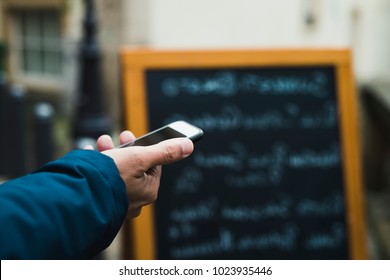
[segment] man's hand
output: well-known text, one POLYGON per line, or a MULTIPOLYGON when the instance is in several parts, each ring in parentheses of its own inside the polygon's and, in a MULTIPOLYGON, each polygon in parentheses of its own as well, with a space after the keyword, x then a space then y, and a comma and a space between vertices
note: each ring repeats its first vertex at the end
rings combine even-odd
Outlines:
MULTIPOLYGON (((111 137, 107 135, 103 135, 97 141, 97 149, 101 152, 112 158, 117 166, 121 176, 125 183, 129 202, 128 217, 135 217, 139 215, 143 206, 153 203, 157 198, 161 174, 161 166, 181 160, 189 156, 193 151, 194 147, 191 140, 184 138, 176 138, 160 142, 159 144, 143 147, 139 146, 135 146, 117 149, 113 149, 114 145, 111 137)), ((123 144, 135 139, 134 135, 129 131, 125 131, 120 134, 120 143, 123 144)))

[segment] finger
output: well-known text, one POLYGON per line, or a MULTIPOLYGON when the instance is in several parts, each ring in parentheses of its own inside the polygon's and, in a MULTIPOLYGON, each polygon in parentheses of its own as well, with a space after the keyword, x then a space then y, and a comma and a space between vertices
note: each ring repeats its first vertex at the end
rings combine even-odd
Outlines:
POLYGON ((114 147, 113 141, 109 135, 103 135, 99 137, 97 141, 97 150, 101 152, 106 150, 113 149, 114 147))
POLYGON ((133 133, 127 130, 121 133, 119 139, 120 137, 120 143, 123 144, 127 143, 128 142, 134 141, 136 138, 133 133))
POLYGON ((94 150, 94 147, 92 145, 88 145, 83 148, 85 150, 94 150))
POLYGON ((160 165, 170 164, 179 160, 181 160, 189 156, 193 151, 194 147, 192 141, 186 138, 173 138, 175 139, 166 140, 154 145, 139 148, 144 148, 142 152, 142 159, 140 159, 143 163, 142 167, 146 170, 148 170, 153 167, 160 165))

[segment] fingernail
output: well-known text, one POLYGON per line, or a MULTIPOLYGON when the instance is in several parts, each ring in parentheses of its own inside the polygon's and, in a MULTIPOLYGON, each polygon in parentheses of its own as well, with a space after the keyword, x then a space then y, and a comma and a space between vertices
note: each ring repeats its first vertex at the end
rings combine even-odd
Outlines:
POLYGON ((193 144, 191 140, 187 139, 181 139, 182 143, 181 143, 184 156, 186 156, 190 155, 193 151, 193 144))

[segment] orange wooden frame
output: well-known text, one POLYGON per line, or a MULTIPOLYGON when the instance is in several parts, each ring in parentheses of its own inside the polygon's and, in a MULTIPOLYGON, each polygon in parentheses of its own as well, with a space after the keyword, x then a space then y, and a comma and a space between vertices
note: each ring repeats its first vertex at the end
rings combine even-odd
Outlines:
MULTIPOLYGON (((131 50, 126 48, 121 51, 121 59, 123 70, 124 98, 126 115, 126 126, 138 136, 148 132, 148 119, 147 96, 145 86, 145 72, 149 69, 191 69, 256 67, 269 66, 299 66, 330 65, 335 67, 338 99, 340 111, 340 123, 346 200, 350 255, 352 259, 367 259, 366 232, 364 214, 364 206, 362 194, 362 181, 360 147, 359 138, 357 104, 354 80, 352 75, 351 54, 349 50, 343 49, 311 49, 247 50, 218 50, 182 51, 131 50)), ((126 248, 133 251, 133 256, 137 259, 155 259, 157 254, 156 249, 153 206, 144 207, 141 216, 133 220, 131 248, 126 248)))

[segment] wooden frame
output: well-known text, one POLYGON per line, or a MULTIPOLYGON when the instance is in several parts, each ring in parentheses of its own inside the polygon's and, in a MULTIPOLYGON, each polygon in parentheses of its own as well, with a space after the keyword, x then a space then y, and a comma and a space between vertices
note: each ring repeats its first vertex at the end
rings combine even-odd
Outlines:
MULTIPOLYGON (((354 79, 352 74, 351 55, 350 50, 340 49, 313 49, 271 50, 240 50, 230 51, 226 50, 200 51, 163 51, 122 49, 121 58, 123 65, 123 78, 125 98, 126 118, 126 126, 137 135, 142 135, 148 131, 148 114, 145 84, 145 71, 149 69, 173 69, 178 68, 199 69, 236 67, 289 66, 302 66, 331 65, 335 67, 337 86, 337 95, 340 111, 340 123, 343 163, 343 167, 347 214, 346 220, 348 225, 350 255, 352 259, 366 259, 367 255, 363 199, 362 194, 362 182, 360 148, 358 128, 358 118, 354 79)), ((141 216, 133 220, 131 249, 136 259, 155 259, 154 217, 152 206, 148 206, 143 209, 141 216)))

